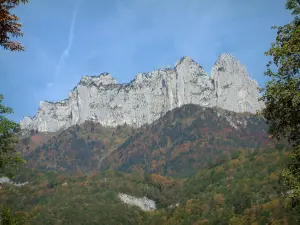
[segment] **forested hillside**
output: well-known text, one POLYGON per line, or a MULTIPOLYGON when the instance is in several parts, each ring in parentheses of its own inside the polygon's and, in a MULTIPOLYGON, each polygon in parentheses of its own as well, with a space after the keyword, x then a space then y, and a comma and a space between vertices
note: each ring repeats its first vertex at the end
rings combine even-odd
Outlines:
POLYGON ((270 141, 267 135, 267 126, 263 118, 245 113, 241 114, 216 108, 205 108, 194 105, 186 105, 169 112, 154 123, 137 129, 125 125, 112 128, 89 122, 78 125, 56 133, 39 133, 32 131, 28 137, 23 137, 17 148, 24 154, 27 163, 26 168, 19 169, 15 182, 29 182, 26 185, 19 187, 6 183, 1 191, 1 205, 9 205, 17 215, 31 212, 32 218, 29 224, 99 224, 99 220, 106 224, 251 224, 297 224, 299 208, 293 208, 288 196, 290 192, 282 184, 281 170, 287 165, 287 156, 290 150, 284 142, 277 144, 270 141), (148 212, 142 211, 139 207, 126 204, 120 200, 119 193, 140 197, 144 196, 156 202, 156 210, 148 212))
POLYGON ((17 187, 7 183, 1 191, 1 205, 8 204, 17 214, 32 213, 32 219, 29 224, 99 224, 99 220, 104 224, 237 224, 296 224, 300 214, 299 208, 292 208, 288 196, 288 190, 285 190, 281 184, 281 170, 286 163, 289 150, 282 145, 278 145, 274 148, 254 151, 242 150, 233 154, 223 162, 205 169, 198 170, 196 174, 190 178, 176 179, 155 174, 149 175, 140 170, 135 170, 128 174, 111 170, 85 175, 79 171, 75 174, 63 173, 23 169, 19 171, 15 181, 20 182, 28 181, 29 183, 21 187, 17 187), (139 197, 146 196, 156 202, 157 210, 150 212, 141 211, 138 207, 127 205, 119 200, 118 193, 124 193, 139 197))
POLYGON ((17 147, 18 151, 21 151, 27 161, 27 166, 31 168, 36 168, 60 171, 71 171, 73 172, 79 169, 86 172, 95 170, 99 171, 102 161, 108 154, 114 150, 134 133, 134 129, 126 125, 120 126, 113 128, 105 127, 98 123, 88 122, 82 123, 84 124, 74 126, 65 130, 54 133, 46 133, 31 131, 29 135, 20 137, 21 141, 17 147))
POLYGON ((221 162, 231 155, 231 153, 240 149, 247 149, 251 151, 266 147, 270 144, 267 134, 267 125, 263 119, 247 113, 241 114, 216 108, 207 108, 194 105, 186 105, 169 112, 154 123, 139 130, 121 145, 107 158, 103 161, 103 168, 114 168, 123 171, 129 172, 136 168, 140 168, 150 173, 158 173, 163 175, 178 176, 182 177, 193 174, 196 170, 217 162, 221 162))

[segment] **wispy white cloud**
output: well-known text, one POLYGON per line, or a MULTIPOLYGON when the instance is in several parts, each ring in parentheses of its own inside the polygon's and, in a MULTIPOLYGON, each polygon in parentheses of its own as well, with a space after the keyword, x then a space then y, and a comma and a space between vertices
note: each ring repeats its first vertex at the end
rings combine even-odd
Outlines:
MULTIPOLYGON (((65 48, 60 57, 59 61, 56 66, 56 70, 54 80, 58 77, 65 62, 69 57, 69 55, 73 45, 73 42, 75 34, 75 29, 76 19, 79 2, 80 1, 78 1, 74 9, 72 14, 72 18, 70 27, 68 43, 67 47, 65 48)), ((51 88, 54 84, 55 83, 51 83, 51 88)), ((49 85, 48 86, 49 88, 49 85)))

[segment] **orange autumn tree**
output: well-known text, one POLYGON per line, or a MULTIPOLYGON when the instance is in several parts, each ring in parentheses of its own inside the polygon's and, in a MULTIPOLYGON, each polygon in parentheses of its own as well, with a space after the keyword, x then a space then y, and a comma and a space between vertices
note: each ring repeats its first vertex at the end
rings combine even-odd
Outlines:
POLYGON ((24 46, 22 46, 19 42, 11 40, 11 37, 16 37, 23 36, 23 34, 21 31, 22 24, 19 21, 19 17, 16 15, 11 13, 10 10, 14 9, 17 6, 21 3, 26 4, 24 3, 28 3, 28 0, 0 0, 0 45, 5 49, 13 51, 24 51, 24 46))

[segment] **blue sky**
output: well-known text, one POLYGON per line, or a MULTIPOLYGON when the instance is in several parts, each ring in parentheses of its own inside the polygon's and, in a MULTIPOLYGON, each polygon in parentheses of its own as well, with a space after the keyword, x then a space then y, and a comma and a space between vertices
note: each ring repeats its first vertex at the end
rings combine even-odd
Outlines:
POLYGON ((0 93, 4 94, 4 103, 14 108, 15 113, 11 118, 18 121, 25 115, 33 116, 38 108, 41 100, 57 101, 66 98, 69 92, 79 81, 83 75, 97 75, 103 72, 110 72, 120 83, 129 82, 139 72, 147 72, 169 65, 173 66, 182 56, 189 56, 196 61, 209 73, 212 67, 220 53, 230 53, 245 65, 251 76, 258 81, 259 85, 263 86, 267 79, 263 75, 268 58, 264 56, 264 52, 269 49, 271 42, 275 40, 276 33, 270 26, 287 24, 291 19, 290 13, 285 8, 285 0, 132 0, 30 0, 28 4, 19 6, 15 11, 23 24, 24 37, 18 39, 26 48, 26 52, 11 52, 0 48, 0 93))

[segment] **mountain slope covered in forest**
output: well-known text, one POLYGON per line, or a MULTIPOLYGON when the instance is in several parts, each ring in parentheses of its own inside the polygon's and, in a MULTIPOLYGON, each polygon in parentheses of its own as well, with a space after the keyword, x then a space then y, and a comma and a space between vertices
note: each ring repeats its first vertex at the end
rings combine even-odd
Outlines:
POLYGON ((80 125, 76 125, 65 130, 53 133, 33 132, 30 136, 21 137, 21 141, 17 147, 18 151, 22 152, 27 162, 27 166, 31 168, 36 168, 60 171, 75 171, 80 170, 87 172, 100 169, 102 161, 107 155, 115 149, 134 133, 134 129, 126 125, 118 126, 115 128, 105 127, 98 123, 88 122, 88 121, 80 125))
POLYGON ((240 150, 238 154, 234 153, 223 162, 205 169, 198 170, 196 174, 190 178, 176 179, 155 174, 150 175, 140 170, 135 170, 128 174, 111 170, 85 175, 79 171, 73 174, 58 172, 21 169, 14 181, 18 183, 28 181, 26 185, 18 187, 6 183, 0 191, 1 196, 0 205, 8 204, 18 215, 31 212, 33 216, 29 224, 99 224, 99 220, 104 224, 211 224, 269 224, 295 224, 299 223, 300 208, 291 208, 288 192, 282 185, 281 169, 286 165, 289 151, 283 144, 275 147, 251 152, 247 150, 240 150), (119 192, 138 197, 144 196, 155 201, 157 207, 155 211, 145 212, 135 206, 127 205, 118 197, 119 192))
POLYGON ((103 161, 102 168, 114 168, 123 171, 129 172, 135 168, 140 168, 150 173, 158 173, 163 175, 184 176, 191 174, 196 170, 223 160, 230 155, 231 152, 241 149, 247 149, 253 151, 270 145, 267 133, 267 126, 263 118, 247 113, 237 113, 217 108, 208 108, 195 105, 185 105, 169 112, 164 116, 150 125, 137 130, 135 134, 128 139, 122 144, 103 161))

